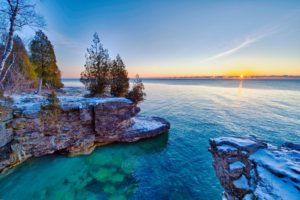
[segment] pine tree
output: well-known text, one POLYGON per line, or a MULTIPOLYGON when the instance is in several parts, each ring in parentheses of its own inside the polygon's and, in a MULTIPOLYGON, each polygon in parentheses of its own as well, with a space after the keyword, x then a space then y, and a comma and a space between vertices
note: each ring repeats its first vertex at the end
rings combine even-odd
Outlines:
POLYGON ((53 88, 60 88, 64 85, 61 82, 61 75, 60 71, 57 66, 56 61, 56 59, 53 46, 44 33, 40 30, 38 31, 37 31, 35 36, 30 45, 31 57, 31 62, 35 65, 36 69, 36 71, 40 80, 39 81, 39 86, 38 93, 40 93, 42 86, 47 86, 53 88))
POLYGON ((81 81, 89 91, 91 96, 98 95, 103 95, 108 87, 109 85, 109 74, 110 62, 109 57, 108 50, 103 48, 103 46, 100 41, 99 37, 97 33, 93 34, 93 39, 91 47, 87 49, 85 69, 81 74, 81 81))
POLYGON ((126 71, 125 66, 120 56, 118 54, 115 60, 114 59, 110 70, 111 82, 111 95, 119 97, 124 97, 127 95, 129 86, 129 82, 127 70, 126 71))
POLYGON ((146 93, 144 91, 145 88, 144 85, 139 77, 139 75, 137 74, 133 84, 132 90, 130 90, 127 96, 125 97, 129 99, 136 104, 141 102, 145 100, 146 93))

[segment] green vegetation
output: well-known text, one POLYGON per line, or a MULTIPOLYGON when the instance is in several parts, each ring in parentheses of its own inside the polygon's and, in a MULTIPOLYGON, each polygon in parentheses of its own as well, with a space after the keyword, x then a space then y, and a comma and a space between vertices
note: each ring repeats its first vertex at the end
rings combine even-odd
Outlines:
POLYGON ((3 95, 3 94, 0 90, 0 121, 4 119, 2 118, 6 118, 5 116, 9 115, 8 114, 12 112, 11 106, 13 103, 13 99, 9 97, 3 95))
POLYGON ((48 104, 42 106, 43 113, 45 113, 45 117, 48 119, 45 121, 51 120, 49 121, 53 121, 53 119, 58 117, 61 112, 59 101, 59 100, 55 92, 53 91, 49 94, 47 94, 47 98, 48 104))
POLYGON ((103 46, 100 41, 99 37, 97 33, 95 33, 93 37, 93 39, 91 47, 87 49, 87 51, 85 69, 86 70, 81 73, 81 81, 89 91, 91 96, 99 95, 103 95, 109 85, 109 70, 110 66, 109 55, 107 50, 103 48, 103 46))
MULTIPOLYGON (((10 93, 26 91, 35 87, 38 85, 38 79, 40 80, 39 89, 39 93, 43 86, 49 89, 55 89, 60 88, 64 85, 61 82, 61 75, 59 70, 56 64, 56 59, 53 47, 51 43, 46 36, 42 31, 38 31, 33 39, 30 44, 31 55, 29 55, 22 40, 18 35, 14 36, 12 52, 8 58, 6 62, 11 64, 6 66, 7 70, 5 75, 1 74, 4 79, 2 87, 2 92, 9 91, 10 93)), ((0 55, 3 50, 4 46, 0 44, 0 55)))
POLYGON ((89 91, 91 96, 104 95, 109 94, 116 97, 126 97, 136 103, 143 101, 146 94, 144 92, 144 86, 141 80, 138 75, 134 83, 132 90, 128 93, 129 87, 129 82, 128 73, 125 65, 123 61, 119 55, 117 55, 115 60, 111 61, 109 57, 108 50, 104 48, 100 41, 99 37, 97 33, 94 33, 93 39, 91 47, 87 49, 85 69, 81 74, 81 81, 89 91))
POLYGON ((129 84, 128 74, 125 68, 125 65, 119 55, 118 54, 115 60, 113 60, 112 65, 110 70, 111 82, 111 93, 113 96, 122 97, 126 96, 128 92, 129 84))
MULTIPOLYGON (((0 35, 0 88, 1 94, 10 90, 10 93, 28 91, 38 86, 37 93, 41 93, 42 88, 51 90, 63 87, 61 80, 61 73, 57 66, 54 48, 46 35, 42 30, 38 30, 29 45, 30 55, 27 51, 21 38, 15 34, 15 28, 18 27, 20 32, 24 26, 44 27, 44 20, 35 12, 35 5, 26 0, 12 1, 7 0, 3 2, 4 10, 0 10, 3 15, 4 23, 0 35)), ((94 33, 91 46, 87 49, 85 69, 81 74, 80 81, 85 85, 86 89, 90 92, 90 96, 103 96, 126 97, 130 99, 135 103, 143 101, 145 95, 143 82, 138 78, 135 82, 131 91, 129 93, 129 79, 125 64, 119 55, 112 61, 109 56, 108 50, 104 48, 97 33, 94 33)))
POLYGON ((45 26, 43 18, 38 15, 35 11, 35 5, 29 0, 22 0, 14 1, 6 0, 1 3, 0 13, 2 24, 0 38, 0 89, 2 93, 7 92, 11 93, 18 92, 27 91, 37 86, 38 81, 39 83, 38 93, 39 91, 39 94, 43 86, 48 89, 55 89, 60 88, 64 85, 61 82, 61 75, 56 63, 56 59, 53 47, 47 37, 41 30, 37 31, 35 36, 30 45, 30 57, 21 38, 15 34, 16 30, 21 31, 23 27, 27 26, 34 27, 43 27, 45 26))
MULTIPOLYGON (((0 89, 3 91, 8 89, 13 90, 20 89, 17 83, 24 82, 24 74, 20 73, 16 70, 18 68, 17 57, 15 50, 14 52, 15 34, 16 30, 21 31, 23 27, 27 26, 34 27, 42 27, 45 25, 43 20, 35 11, 35 4, 33 4, 28 0, 21 0, 13 1, 9 0, 1 1, 0 18, 1 16, 1 26, 0 30, 2 34, 0 44, 0 89)), ((24 65, 26 61, 22 61, 24 65)), ((28 72, 27 74, 33 75, 28 72)))
POLYGON ((44 33, 40 30, 38 31, 37 31, 35 36, 30 45, 31 57, 30 59, 36 68, 36 73, 38 74, 39 80, 39 86, 38 93, 40 93, 42 86, 46 86, 49 88, 55 88, 55 89, 63 87, 63 85, 61 82, 61 75, 60 71, 57 66, 56 61, 56 59, 54 51, 53 46, 44 33))
POLYGON ((16 55, 16 62, 18 70, 19 71, 24 75, 26 79, 32 81, 36 81, 37 79, 37 74, 36 74, 34 65, 31 62, 27 51, 22 40, 19 36, 15 36, 14 41, 13 51, 16 55))
MULTIPOLYGON (((11 64, 7 66, 6 65, 7 70, 4 75, 3 73, 1 78, 4 78, 2 82, 2 92, 6 91, 10 93, 18 92, 26 90, 35 87, 37 82, 37 74, 36 74, 34 65, 31 62, 27 51, 22 40, 19 36, 16 35, 13 40, 13 47, 11 55, 8 57, 7 62, 11 64)), ((0 49, 2 49, 5 47, 0 45, 0 49)))
POLYGON ((132 90, 130 90, 127 96, 127 98, 134 102, 135 104, 136 102, 136 104, 141 102, 145 100, 146 93, 144 92, 144 88, 145 89, 143 84, 140 78, 139 79, 139 75, 136 75, 136 79, 134 81, 133 85, 132 90))
POLYGON ((59 100, 55 92, 53 91, 49 94, 48 95, 47 99, 49 103, 47 106, 50 110, 57 108, 60 108, 59 104, 59 100))

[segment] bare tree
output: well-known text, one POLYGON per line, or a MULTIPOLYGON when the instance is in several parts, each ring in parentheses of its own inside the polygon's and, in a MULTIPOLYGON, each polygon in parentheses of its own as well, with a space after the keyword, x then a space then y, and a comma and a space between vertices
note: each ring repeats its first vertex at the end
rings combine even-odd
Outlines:
MULTIPOLYGON (((5 46, 2 55, 0 59, 0 74, 1 80, 4 80, 8 70, 11 68, 5 66, 7 65, 7 61, 12 51, 13 45, 13 38, 16 30, 21 29, 25 26, 37 27, 41 27, 45 25, 42 17, 38 15, 35 11, 35 4, 31 4, 29 0, 0 0, 0 6, 1 4, 0 13, 5 15, 3 24, 8 24, 7 35, 5 39, 5 46)), ((2 85, 2 81, 0 84, 2 85)))

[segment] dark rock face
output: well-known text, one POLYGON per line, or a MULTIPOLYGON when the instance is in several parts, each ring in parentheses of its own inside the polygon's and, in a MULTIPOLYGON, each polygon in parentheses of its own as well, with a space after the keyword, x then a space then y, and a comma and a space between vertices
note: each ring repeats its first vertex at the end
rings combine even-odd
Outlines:
POLYGON ((13 109, 1 114, 0 127, 0 172, 19 163, 31 157, 37 157, 56 152, 74 155, 91 153, 96 146, 114 142, 132 142, 140 139, 154 136, 166 132, 170 128, 170 124, 166 121, 160 118, 154 118, 136 117, 140 110, 137 106, 130 101, 123 98, 106 98, 108 99, 74 97, 65 99, 61 98, 61 103, 60 108, 56 109, 43 107, 46 101, 39 96, 25 99, 17 100, 13 109))
POLYGON ((289 143, 279 148, 273 147, 263 141, 259 140, 254 137, 243 138, 235 137, 223 137, 219 138, 210 139, 210 147, 209 151, 212 153, 214 160, 213 165, 220 181, 225 190, 223 194, 223 199, 234 200, 245 199, 243 200, 258 199, 285 199, 289 200, 294 199, 300 199, 300 152, 298 148, 300 146, 289 143))

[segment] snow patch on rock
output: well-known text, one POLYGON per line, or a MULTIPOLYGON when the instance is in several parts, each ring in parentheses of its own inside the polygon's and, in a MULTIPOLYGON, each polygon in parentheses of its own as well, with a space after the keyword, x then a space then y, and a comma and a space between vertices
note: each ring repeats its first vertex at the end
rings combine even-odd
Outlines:
POLYGON ((234 170, 241 169, 245 167, 245 166, 242 162, 238 161, 237 161, 233 163, 232 162, 229 166, 229 168, 231 171, 234 170))
POLYGON ((222 137, 218 138, 214 139, 214 140, 218 145, 225 144, 235 145, 239 147, 248 147, 256 144, 255 142, 250 139, 245 139, 234 137, 222 137))
POLYGON ((260 180, 257 185, 256 190, 255 188, 254 195, 259 199, 267 199, 265 200, 274 199, 299 200, 300 198, 300 191, 295 188, 291 182, 290 182, 284 178, 281 178, 273 174, 268 170, 262 166, 258 166, 257 169, 259 176, 260 180))
POLYGON ((225 199, 270 199, 292 200, 300 199, 300 156, 299 145, 295 144, 286 144, 280 147, 276 147, 266 143, 253 137, 241 138, 227 137, 210 139, 210 150, 214 158, 214 167, 222 185, 225 190, 223 197, 225 199), (232 153, 235 148, 236 152, 232 153))
MULTIPOLYGON (((105 103, 114 102, 127 103, 131 104, 132 102, 129 100, 125 98, 114 98, 116 97, 108 98, 100 98, 96 97, 88 98, 80 96, 58 96, 62 110, 80 109, 89 107, 94 106, 105 103)), ((46 105, 49 103, 46 97, 44 96, 33 94, 22 94, 20 95, 13 95, 12 98, 14 102, 13 106, 17 110, 19 110, 27 114, 40 112, 42 106, 46 105)))
POLYGON ((243 175, 238 179, 233 182, 233 184, 234 184, 236 188, 242 189, 249 190, 249 186, 247 178, 243 175))
POLYGON ((133 120, 134 126, 133 124, 132 129, 139 130, 150 131, 148 130, 156 129, 163 126, 164 124, 160 121, 153 119, 155 118, 147 117, 142 117, 141 116, 133 118, 133 120))

